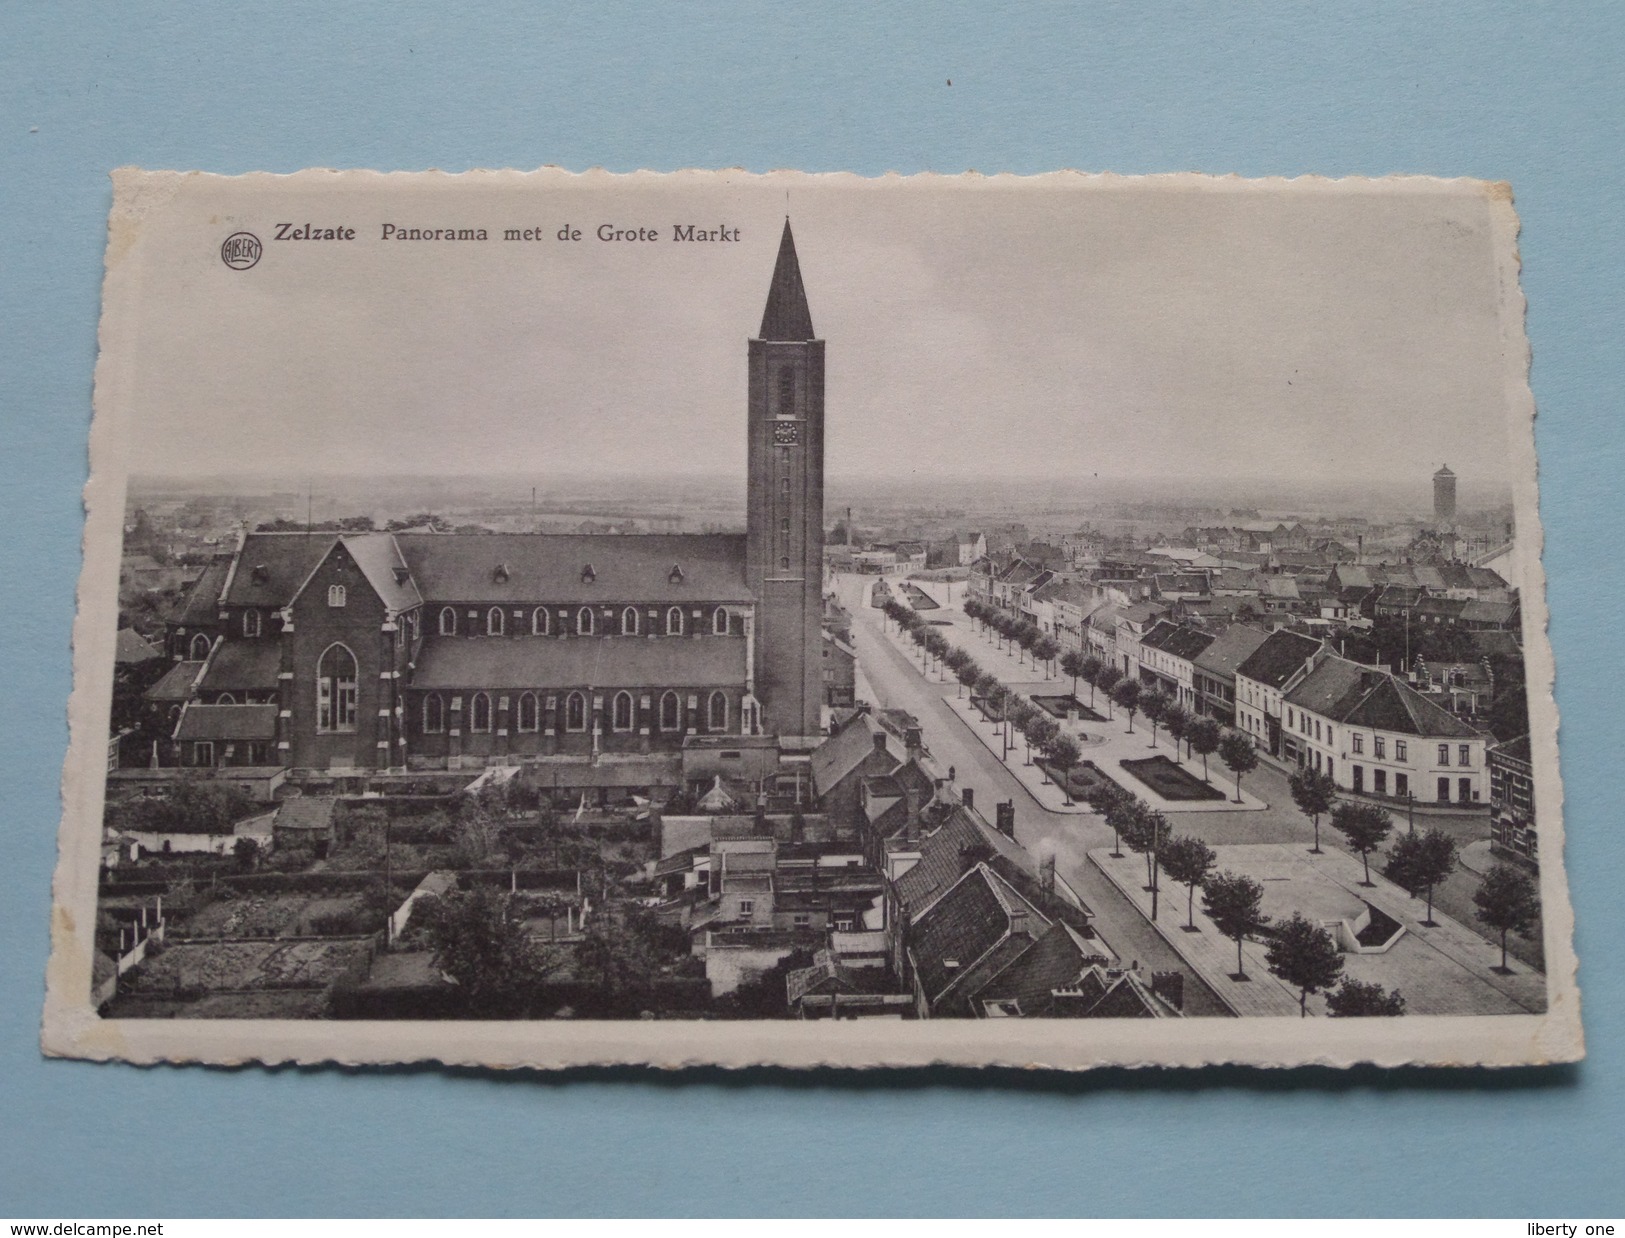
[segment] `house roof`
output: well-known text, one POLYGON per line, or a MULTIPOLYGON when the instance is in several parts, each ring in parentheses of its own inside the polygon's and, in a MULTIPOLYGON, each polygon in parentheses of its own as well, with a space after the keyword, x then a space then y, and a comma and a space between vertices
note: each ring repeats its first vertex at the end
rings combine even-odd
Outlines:
POLYGON ((173 665, 145 694, 146 699, 157 701, 183 701, 189 698, 199 674, 206 664, 202 661, 183 661, 173 665))
POLYGON ((432 603, 510 601, 530 603, 707 604, 751 601, 745 578, 745 537, 741 534, 500 534, 478 535, 397 534, 395 538, 423 597, 432 603), (590 565, 593 579, 582 579, 590 565), (679 569, 680 579, 673 580, 673 568, 679 569))
POLYGON ((1009 871, 1032 874, 1035 866, 1032 857, 1013 840, 1002 834, 972 812, 958 804, 936 829, 920 841, 918 862, 896 881, 899 900, 916 914, 927 908, 962 877, 969 868, 985 860, 1009 871))
POLYGON ((699 638, 629 637, 502 637, 428 638, 420 655, 411 685, 413 689, 538 688, 579 687, 610 688, 700 688, 742 685, 746 681, 745 640, 737 637, 704 637, 699 638))
POLYGON ((289 604, 301 586, 338 539, 331 533, 252 533, 247 536, 238 554, 222 604, 236 606, 283 607, 289 604))
POLYGON ((1186 660, 1192 660, 1216 640, 1213 634, 1196 629, 1182 626, 1167 620, 1159 620, 1155 625, 1142 639, 1141 644, 1186 660))
POLYGON ((193 702, 184 708, 176 729, 175 738, 182 741, 197 740, 270 740, 275 739, 278 708, 274 705, 206 705, 193 702))
POLYGON ((1269 634, 1259 629, 1238 623, 1230 626, 1217 636, 1215 640, 1193 659, 1194 665, 1212 675, 1231 678, 1238 667, 1262 645, 1269 634))
POLYGON ((1469 602, 1465 599, 1455 599, 1444 597, 1422 597, 1417 603, 1415 608, 1418 615, 1434 615, 1452 619, 1459 618, 1469 602))
POLYGON ((1384 672, 1335 656, 1331 656, 1323 659, 1285 698, 1285 702, 1310 712, 1334 718, 1341 717, 1340 708, 1351 693, 1362 697, 1384 672))
POLYGON ((1495 746, 1490 751, 1491 756, 1522 762, 1526 764, 1531 763, 1531 753, 1529 735, 1524 735, 1495 746))
POLYGON ((1304 666, 1305 661, 1322 646, 1319 640, 1281 629, 1271 633, 1237 668, 1236 674, 1272 688, 1279 688, 1304 666))
POLYGON ((174 625, 188 627, 213 625, 218 621, 221 593, 230 570, 231 562, 230 558, 218 558, 210 561, 196 581, 188 589, 177 609, 168 619, 174 625))
POLYGON ((1460 621, 1491 623, 1502 625, 1510 625, 1518 614, 1519 606, 1518 602, 1468 600, 1463 605, 1458 617, 1460 621))
POLYGON ((958 983, 982 968, 1002 966, 1002 959, 994 957, 996 951, 1013 958, 1025 949, 1031 938, 1048 928, 1050 921, 984 864, 977 864, 914 921, 909 934, 916 975, 930 1003, 938 1002, 958 983))
POLYGON ((340 540, 390 612, 398 614, 419 606, 423 599, 408 569, 395 538, 387 533, 348 536, 340 540))
MULTIPOLYGON (((851 775, 876 748, 874 737, 885 732, 869 715, 861 715, 817 747, 811 754, 812 785, 817 794, 824 795, 851 775)), ((901 759, 888 750, 888 757, 896 764, 901 759)))
POLYGON ((213 652, 199 687, 207 691, 250 690, 269 690, 277 687, 281 661, 280 641, 259 639, 255 640, 226 640, 213 652))
POLYGON ((278 809, 275 825, 276 829, 292 829, 323 830, 331 827, 338 799, 330 796, 300 796, 284 800, 278 809))
POLYGON ((120 628, 117 633, 115 644, 115 664, 137 664, 147 662, 162 656, 159 650, 132 628, 120 628))
POLYGON ((1016 1001, 1023 1017, 1045 1017, 1054 1013, 1053 990, 1076 986, 1094 962, 1105 957, 1098 944, 1090 941, 1065 922, 1056 922, 999 971, 971 997, 976 1001, 1016 1001))
POLYGON ((1480 732, 1387 673, 1381 673, 1379 682, 1362 693, 1352 694, 1341 703, 1336 718, 1345 725, 1429 738, 1481 738, 1480 732))
POLYGON ((1511 631, 1493 630, 1468 632, 1474 650, 1482 656, 1515 656, 1521 652, 1517 634, 1511 631))

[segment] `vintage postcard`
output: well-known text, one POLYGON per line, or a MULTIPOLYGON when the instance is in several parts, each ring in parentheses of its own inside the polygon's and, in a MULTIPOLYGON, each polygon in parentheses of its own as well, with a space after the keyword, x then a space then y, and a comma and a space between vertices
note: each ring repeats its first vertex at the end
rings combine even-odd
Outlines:
POLYGON ((837 1065, 1536 1064, 1583 1055, 1568 892, 1516 219, 1507 185, 1434 179, 1255 181, 1188 176, 882 177, 727 172, 209 175, 125 170, 114 175, 44 1047, 51 1054, 148 1062, 837 1065))

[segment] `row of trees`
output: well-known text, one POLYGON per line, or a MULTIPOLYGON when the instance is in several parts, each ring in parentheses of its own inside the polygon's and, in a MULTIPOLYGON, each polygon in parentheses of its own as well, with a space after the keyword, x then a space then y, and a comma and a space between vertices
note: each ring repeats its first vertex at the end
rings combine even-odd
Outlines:
POLYGON ((1044 633, 1031 621, 1008 613, 979 599, 967 597, 963 608, 968 617, 981 626, 983 633, 996 641, 1001 649, 1018 648, 1018 663, 1024 655, 1032 658, 1034 666, 1043 665, 1047 677, 1054 674, 1056 660, 1061 654, 1060 646, 1054 638, 1044 633))

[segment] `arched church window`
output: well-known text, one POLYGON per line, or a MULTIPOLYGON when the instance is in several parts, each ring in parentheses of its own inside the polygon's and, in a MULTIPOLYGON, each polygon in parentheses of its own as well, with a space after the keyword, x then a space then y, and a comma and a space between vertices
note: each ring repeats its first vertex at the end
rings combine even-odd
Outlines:
POLYGON ((675 692, 668 691, 661 696, 659 710, 659 729, 664 732, 674 732, 681 729, 681 706, 679 698, 675 692))
POLYGON ((325 733, 355 731, 357 712, 357 664, 354 654, 343 644, 335 644, 328 647, 317 661, 317 731, 325 733))
POLYGON ((439 693, 430 693, 424 699, 422 729, 425 734, 438 734, 444 731, 444 702, 439 693))
POLYGON ((788 556, 784 556, 780 558, 779 565, 781 570, 790 570, 790 560, 788 556))
POLYGON ((243 636, 250 638, 260 637, 262 629, 260 611, 250 609, 244 611, 242 620, 243 636))
POLYGON ((491 701, 489 695, 483 692, 473 694, 470 704, 470 730, 479 734, 491 731, 491 701))
POLYGON ((612 714, 612 726, 615 731, 624 732, 632 730, 634 717, 633 700, 631 694, 623 691, 617 694, 614 699, 612 714))
POLYGON ((586 697, 580 692, 573 692, 568 695, 566 706, 566 731, 581 732, 586 731, 586 697))
POLYGON ((593 635, 595 623, 593 609, 585 606, 578 609, 576 620, 576 630, 578 635, 593 635))
POLYGON ((451 636, 456 634, 457 622, 455 609, 449 607, 443 607, 439 613, 438 622, 438 628, 440 636, 451 636))
POLYGON ((505 631, 505 616, 503 610, 499 607, 491 607, 488 611, 486 618, 486 634, 492 636, 503 636, 505 631))
POLYGON ((190 660, 199 661, 207 658, 210 646, 209 638, 204 633, 197 633, 191 639, 189 654, 190 660))
POLYGON ((532 620, 532 634, 541 636, 550 635, 550 615, 547 607, 538 607, 533 611, 532 620))
POLYGON ((673 606, 668 609, 666 616, 666 635, 671 636, 679 636, 683 634, 684 628, 684 622, 683 613, 680 607, 673 606))
POLYGON ((712 693, 709 698, 707 723, 708 729, 713 732, 723 732, 727 730, 728 722, 728 701, 725 693, 719 690, 712 693))
POLYGON ((327 594, 327 605, 332 608, 341 608, 346 606, 347 598, 347 593, 345 585, 335 584, 329 586, 327 594))
POLYGON ((631 606, 627 606, 622 610, 620 618, 620 634, 624 636, 637 636, 639 631, 639 617, 637 609, 631 606))
POLYGON ((729 628, 729 619, 727 610, 723 607, 717 607, 713 613, 712 619, 713 635, 727 635, 729 628))
POLYGON ((523 732, 536 732, 539 728, 539 715, 538 700, 535 694, 531 692, 525 692, 520 696, 518 704, 518 731, 523 732))

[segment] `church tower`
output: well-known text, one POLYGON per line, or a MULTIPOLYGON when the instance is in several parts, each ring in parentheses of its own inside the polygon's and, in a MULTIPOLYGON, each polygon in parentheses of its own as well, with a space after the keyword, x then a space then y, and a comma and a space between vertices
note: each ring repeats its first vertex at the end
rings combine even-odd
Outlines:
POLYGON ((824 341, 815 338, 791 230, 787 218, 758 338, 749 340, 747 582, 757 598, 753 657, 754 691, 763 706, 762 730, 786 739, 817 737, 821 732, 824 419, 824 341))

